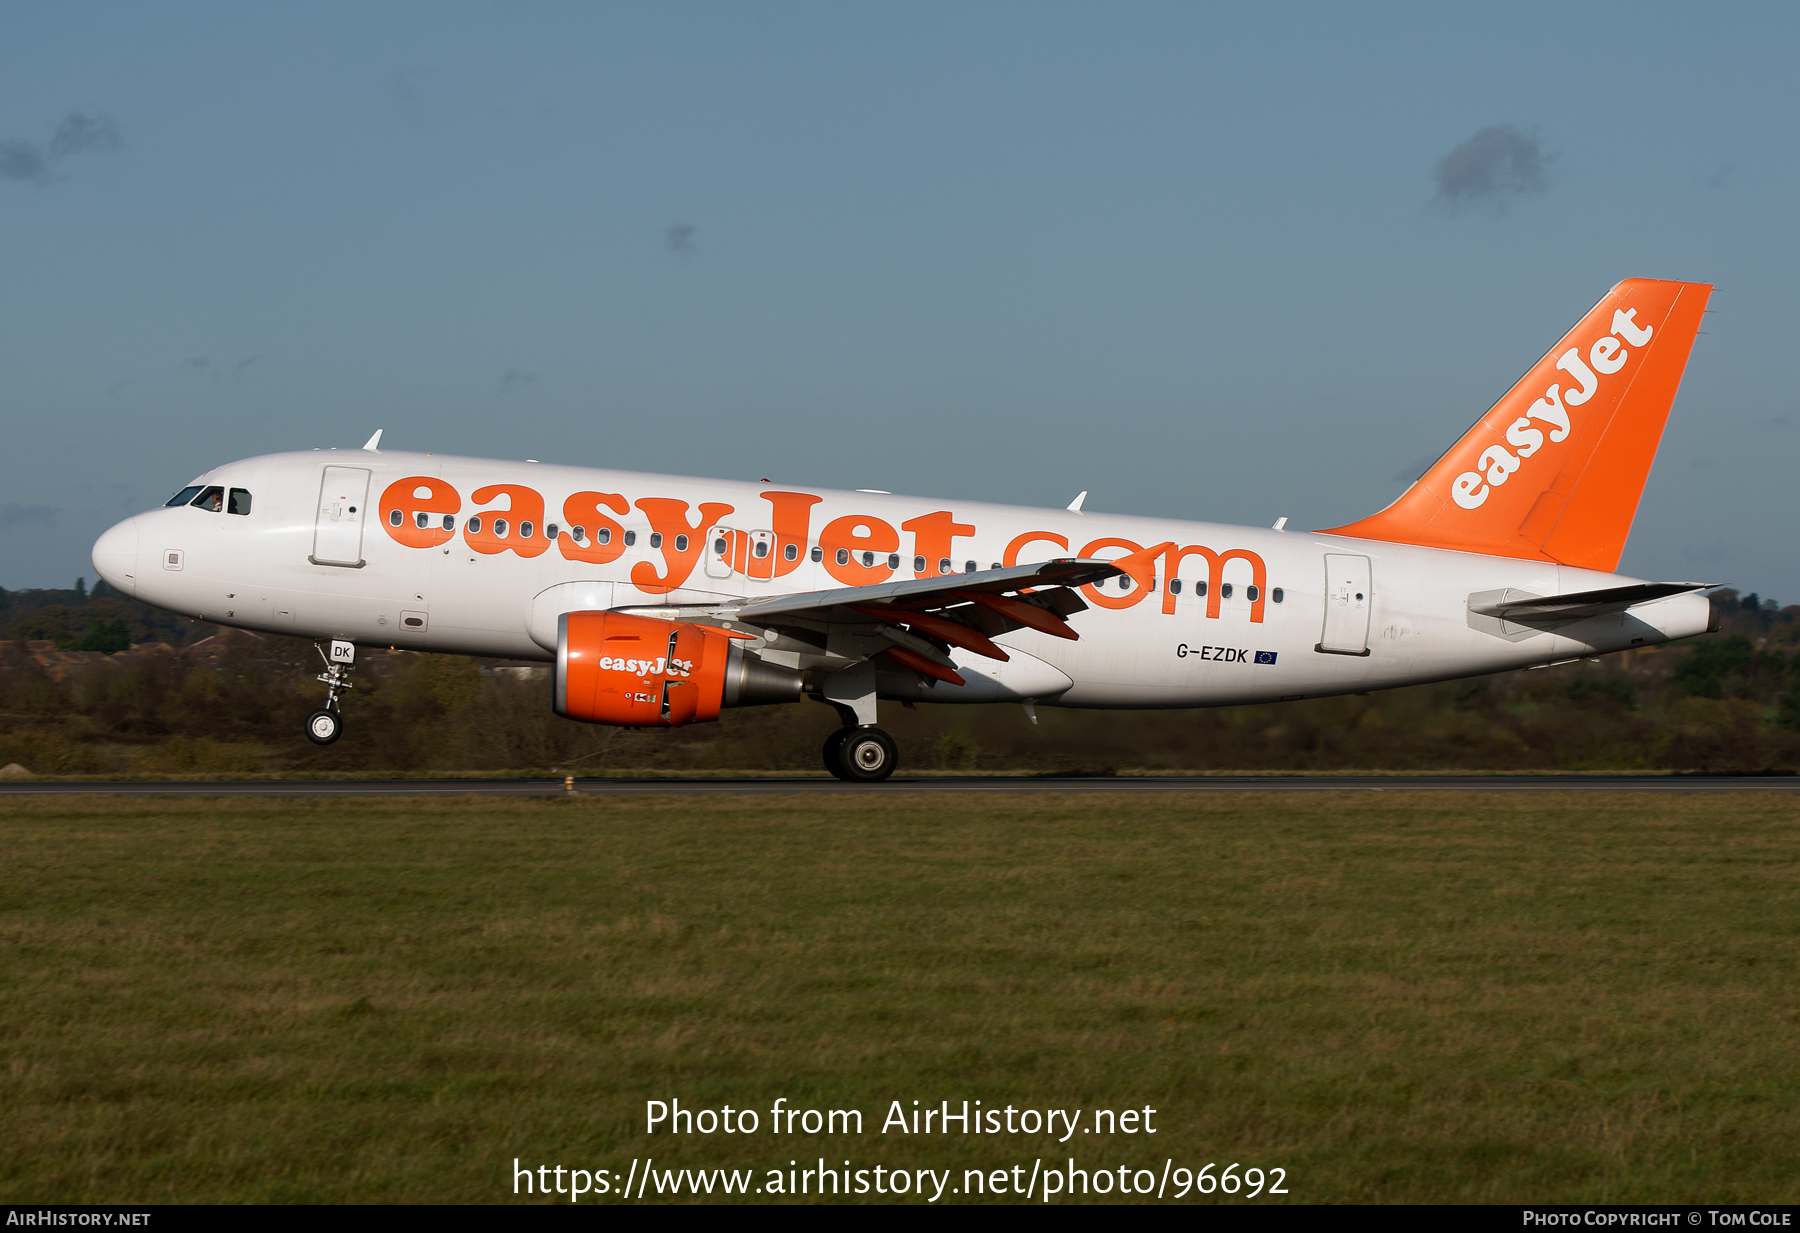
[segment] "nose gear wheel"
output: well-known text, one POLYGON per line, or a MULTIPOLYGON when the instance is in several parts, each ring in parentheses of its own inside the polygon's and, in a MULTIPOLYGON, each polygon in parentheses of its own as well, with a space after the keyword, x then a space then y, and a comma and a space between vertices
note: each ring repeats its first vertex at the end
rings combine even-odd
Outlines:
POLYGON ((341 717, 335 709, 321 709, 312 713, 308 718, 306 726, 307 737, 314 743, 323 746, 335 742, 342 733, 343 725, 341 717))

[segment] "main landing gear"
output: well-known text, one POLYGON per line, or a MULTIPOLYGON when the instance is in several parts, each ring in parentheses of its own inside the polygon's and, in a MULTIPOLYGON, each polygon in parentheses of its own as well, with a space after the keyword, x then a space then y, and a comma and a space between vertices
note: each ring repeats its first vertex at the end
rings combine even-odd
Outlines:
POLYGON ((833 706, 843 726, 826 739, 822 752, 825 769, 837 779, 849 782, 872 783, 884 781, 892 774, 897 764, 897 751, 893 739, 877 726, 877 694, 873 668, 865 662, 827 677, 816 699, 833 706))
POLYGON ((315 647, 326 664, 326 671, 315 678, 328 686, 326 705, 308 716, 306 723, 306 735, 313 743, 323 746, 335 742, 343 733, 343 723, 338 696, 339 691, 354 688, 347 678, 354 661, 354 645, 347 642, 333 641, 329 655, 315 643, 315 647))
POLYGON ((885 731, 873 726, 858 726, 839 729, 828 737, 822 751, 826 769, 837 779, 850 782, 880 782, 891 775, 897 763, 897 749, 892 739, 885 731))

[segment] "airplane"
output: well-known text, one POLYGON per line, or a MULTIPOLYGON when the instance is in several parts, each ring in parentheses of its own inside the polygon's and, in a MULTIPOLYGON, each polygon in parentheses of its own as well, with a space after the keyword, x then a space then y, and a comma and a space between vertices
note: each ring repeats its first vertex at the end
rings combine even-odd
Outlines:
POLYGON ((1020 703, 1035 724, 1037 707, 1188 708, 1315 698, 1554 664, 1690 637, 1717 628, 1704 583, 1647 581, 1614 573, 1712 289, 1711 285, 1631 278, 1618 284, 1386 510, 1341 526, 1309 533, 1083 512, 1085 493, 1061 511, 761 483, 383 450, 380 430, 361 448, 278 453, 212 467, 155 509, 106 530, 92 549, 97 572, 124 594, 213 624, 324 641, 326 700, 305 722, 314 743, 337 741, 358 645, 551 662, 555 713, 595 724, 669 728, 717 719, 723 709, 814 699, 835 708, 841 724, 823 747, 825 769, 848 782, 883 781, 899 762, 893 739, 878 726, 878 703, 1020 703))

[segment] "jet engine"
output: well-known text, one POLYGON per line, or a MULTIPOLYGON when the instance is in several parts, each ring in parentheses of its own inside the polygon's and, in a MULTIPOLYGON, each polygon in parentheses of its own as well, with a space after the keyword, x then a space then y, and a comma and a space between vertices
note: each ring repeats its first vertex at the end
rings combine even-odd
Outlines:
POLYGON ((722 708, 795 701, 801 694, 802 676, 797 670, 767 663, 722 630, 701 625, 605 611, 576 611, 559 616, 553 706, 558 715, 582 721, 634 727, 674 726, 716 720, 722 708))

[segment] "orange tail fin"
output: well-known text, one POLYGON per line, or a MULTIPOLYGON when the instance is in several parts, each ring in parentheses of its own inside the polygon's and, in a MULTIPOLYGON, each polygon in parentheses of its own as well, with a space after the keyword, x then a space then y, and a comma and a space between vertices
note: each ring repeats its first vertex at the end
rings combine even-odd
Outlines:
POLYGON ((1619 283, 1458 442, 1394 503, 1376 515, 1324 533, 1511 557, 1544 560, 1610 572, 1615 571, 1712 288, 1709 284, 1631 279, 1619 283))

